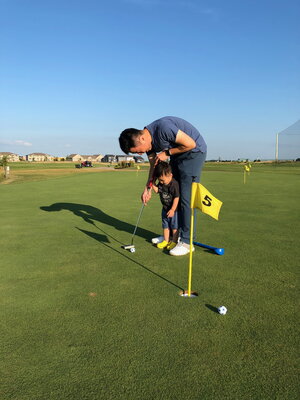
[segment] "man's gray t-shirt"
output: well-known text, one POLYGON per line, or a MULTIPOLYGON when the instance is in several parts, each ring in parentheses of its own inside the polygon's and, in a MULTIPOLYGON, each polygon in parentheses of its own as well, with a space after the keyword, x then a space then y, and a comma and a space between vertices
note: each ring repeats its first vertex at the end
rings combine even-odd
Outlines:
POLYGON ((166 116, 155 121, 151 123, 145 127, 150 133, 152 137, 152 149, 147 154, 155 153, 172 148, 178 147, 178 143, 175 143, 178 130, 182 131, 192 138, 196 143, 196 147, 190 151, 193 152, 206 152, 207 148, 206 144, 203 138, 197 129, 193 125, 186 121, 180 118, 171 116, 166 116))

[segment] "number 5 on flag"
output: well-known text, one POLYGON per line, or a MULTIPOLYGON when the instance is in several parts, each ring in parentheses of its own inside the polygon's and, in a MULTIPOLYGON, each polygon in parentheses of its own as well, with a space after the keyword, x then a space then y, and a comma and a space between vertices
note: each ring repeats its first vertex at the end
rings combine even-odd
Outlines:
POLYGON ((201 210, 202 212, 207 214, 217 220, 219 215, 220 209, 223 203, 212 195, 204 186, 199 183, 194 182, 192 183, 191 204, 191 209, 197 208, 201 210))

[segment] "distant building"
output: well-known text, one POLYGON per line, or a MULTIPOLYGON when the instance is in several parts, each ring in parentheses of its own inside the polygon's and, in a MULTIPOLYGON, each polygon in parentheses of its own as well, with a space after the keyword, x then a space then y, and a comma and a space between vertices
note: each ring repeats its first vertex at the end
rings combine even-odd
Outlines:
POLYGON ((97 155, 82 155, 81 157, 86 161, 99 162, 103 159, 103 155, 99 154, 95 154, 97 155))
POLYGON ((54 156, 48 155, 50 154, 42 153, 32 153, 27 155, 26 156, 26 160, 29 161, 43 162, 46 161, 54 161, 54 156))
POLYGON ((116 156, 111 154, 109 154, 105 155, 102 159, 102 162, 107 162, 111 163, 113 162, 117 162, 117 160, 116 156))
POLYGON ((143 163, 146 161, 142 158, 144 157, 138 156, 134 156, 134 159, 136 163, 143 163))
POLYGON ((67 161, 71 161, 75 162, 84 161, 83 155, 82 157, 80 154, 71 154, 67 156, 66 159, 67 161))
POLYGON ((1 159, 5 156, 7 156, 8 161, 11 162, 19 162, 20 160, 20 159, 19 155, 15 154, 16 153, 6 152, 0 152, 0 159, 1 159))
POLYGON ((99 154, 91 155, 89 155, 71 154, 66 157, 67 162, 68 161, 79 162, 84 161, 99 162, 103 159, 103 155, 99 154))
POLYGON ((121 161, 127 162, 131 162, 131 161, 135 162, 134 156, 122 155, 116 155, 117 162, 123 162, 121 161))

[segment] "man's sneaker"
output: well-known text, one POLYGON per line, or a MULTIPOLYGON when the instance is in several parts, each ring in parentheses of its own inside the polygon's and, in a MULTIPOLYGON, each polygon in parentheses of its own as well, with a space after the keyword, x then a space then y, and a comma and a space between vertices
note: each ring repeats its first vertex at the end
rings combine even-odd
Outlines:
POLYGON ((166 249, 168 250, 172 250, 177 244, 177 243, 170 241, 167 246, 166 249))
POLYGON ((167 247, 169 243, 167 241, 163 240, 163 241, 159 243, 156 245, 158 247, 156 248, 163 249, 167 247))
MULTIPOLYGON (((189 254, 190 250, 190 245, 181 241, 171 250, 170 250, 169 254, 173 256, 180 256, 184 255, 189 254)), ((194 245, 192 248, 192 251, 194 251, 194 245)))
POLYGON ((159 236, 159 237, 152 238, 151 240, 153 244, 157 244, 162 242, 164 239, 164 237, 163 236, 159 236))

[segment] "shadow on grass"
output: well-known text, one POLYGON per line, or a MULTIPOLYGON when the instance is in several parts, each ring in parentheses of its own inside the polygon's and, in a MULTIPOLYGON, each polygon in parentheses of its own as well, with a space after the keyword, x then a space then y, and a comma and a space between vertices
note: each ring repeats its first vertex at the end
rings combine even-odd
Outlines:
MULTIPOLYGON (((127 232, 133 234, 135 226, 120 220, 112 216, 105 213, 101 210, 95 207, 88 205, 84 204, 68 203, 55 203, 49 206, 41 206, 40 209, 44 211, 51 212, 66 210, 70 211, 75 215, 81 217, 85 221, 95 226, 99 229, 95 224, 94 221, 97 221, 104 224, 115 227, 118 230, 127 232)), ((157 234, 143 228, 138 227, 136 232, 136 236, 142 237, 148 241, 157 234)), ((116 241, 120 242, 116 239, 109 235, 107 235, 116 241)))
POLYGON ((153 271, 149 268, 132 258, 127 256, 124 252, 126 251, 120 251, 108 245, 109 242, 106 236, 93 232, 87 231, 79 228, 75 228, 77 229, 88 236, 96 240, 111 250, 112 250, 120 255, 125 258, 139 266, 148 272, 149 272, 159 278, 177 288, 183 291, 184 289, 172 282, 166 278, 153 271))
MULTIPOLYGON (((49 206, 41 206, 40 209, 44 211, 51 212, 66 210, 70 211, 75 215, 80 217, 87 223, 91 224, 105 234, 101 234, 77 228, 79 231, 96 240, 106 247, 139 266, 148 272, 177 288, 184 291, 184 289, 167 279, 152 270, 134 259, 127 256, 124 251, 120 251, 107 244, 109 242, 108 237, 112 239, 123 246, 124 244, 100 228, 95 223, 95 221, 109 225, 114 227, 118 230, 124 231, 130 233, 132 236, 135 226, 127 223, 109 215, 97 208, 92 206, 82 204, 70 203, 55 203, 49 206)), ((143 228, 138 228, 136 234, 136 235, 146 239, 148 241, 156 234, 143 228)))
POLYGON ((218 308, 213 306, 209 304, 205 304, 206 307, 210 310, 216 313, 218 313, 218 308))

